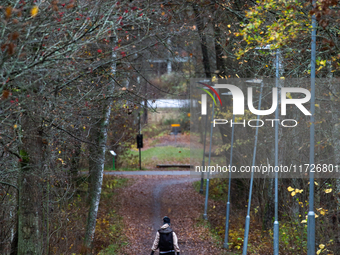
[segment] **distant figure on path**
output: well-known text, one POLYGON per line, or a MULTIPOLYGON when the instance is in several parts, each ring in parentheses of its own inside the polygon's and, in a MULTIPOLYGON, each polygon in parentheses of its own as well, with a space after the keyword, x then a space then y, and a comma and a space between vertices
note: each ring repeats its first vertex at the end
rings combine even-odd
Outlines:
POLYGON ((163 219, 163 224, 159 230, 157 232, 152 249, 151 255, 154 255, 154 253, 159 247, 159 254, 162 255, 175 255, 175 251, 178 255, 180 255, 180 250, 178 244, 178 240, 176 235, 170 227, 170 218, 166 216, 163 219))

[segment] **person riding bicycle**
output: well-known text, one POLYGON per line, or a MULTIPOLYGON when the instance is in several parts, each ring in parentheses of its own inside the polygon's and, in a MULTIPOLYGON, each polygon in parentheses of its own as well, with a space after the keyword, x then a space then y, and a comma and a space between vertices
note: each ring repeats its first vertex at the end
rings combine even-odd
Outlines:
POLYGON ((159 250, 159 254, 162 255, 175 255, 175 251, 178 255, 180 255, 180 250, 178 244, 178 240, 176 235, 170 227, 170 218, 166 216, 163 219, 163 224, 159 230, 157 231, 155 239, 153 244, 152 249, 151 255, 154 255, 154 253, 158 248, 159 250))

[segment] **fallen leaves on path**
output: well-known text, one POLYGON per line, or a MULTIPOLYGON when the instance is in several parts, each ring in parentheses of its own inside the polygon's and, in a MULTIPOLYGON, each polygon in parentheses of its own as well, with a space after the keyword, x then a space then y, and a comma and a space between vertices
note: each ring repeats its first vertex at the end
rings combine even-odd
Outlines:
POLYGON ((157 230, 161 224, 163 216, 167 215, 171 220, 171 224, 178 237, 181 254, 187 255, 214 254, 226 254, 222 248, 217 246, 208 229, 199 224, 204 205, 204 197, 198 194, 194 189, 192 185, 192 180, 188 177, 154 176, 133 177, 136 181, 132 186, 122 189, 119 195, 121 204, 119 213, 123 218, 125 227, 124 234, 127 236, 129 244, 123 250, 121 254, 134 254, 138 255, 150 253, 152 244, 157 230))

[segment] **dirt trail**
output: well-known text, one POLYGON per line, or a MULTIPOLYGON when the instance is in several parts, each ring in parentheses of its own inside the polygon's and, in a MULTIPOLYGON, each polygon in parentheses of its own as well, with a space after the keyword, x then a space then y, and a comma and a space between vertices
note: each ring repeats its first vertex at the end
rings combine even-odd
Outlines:
POLYGON ((198 219, 203 211, 204 197, 195 192, 192 185, 193 179, 187 176, 132 176, 136 181, 133 185, 122 190, 119 195, 121 204, 119 214, 123 216, 123 220, 125 225, 125 235, 127 236, 129 244, 124 249, 123 254, 134 254, 139 255, 146 254, 150 254, 153 241, 157 230, 162 223, 162 217, 166 215, 171 218, 172 227, 179 239, 179 246, 181 250, 181 254, 187 255, 220 254, 226 254, 224 250, 216 246, 207 229, 198 224, 198 219))

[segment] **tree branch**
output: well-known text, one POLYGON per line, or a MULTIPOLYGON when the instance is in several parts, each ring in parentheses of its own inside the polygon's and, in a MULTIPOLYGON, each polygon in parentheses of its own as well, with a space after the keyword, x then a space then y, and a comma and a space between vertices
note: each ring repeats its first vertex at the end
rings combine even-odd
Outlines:
POLYGON ((19 192, 19 191, 18 187, 12 184, 5 182, 0 181, 0 184, 2 184, 10 186, 14 188, 19 192))

